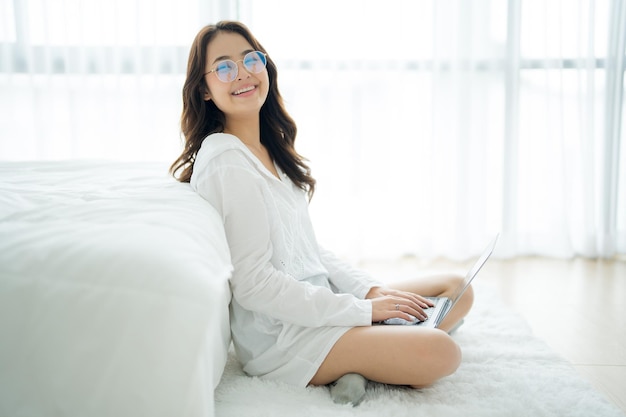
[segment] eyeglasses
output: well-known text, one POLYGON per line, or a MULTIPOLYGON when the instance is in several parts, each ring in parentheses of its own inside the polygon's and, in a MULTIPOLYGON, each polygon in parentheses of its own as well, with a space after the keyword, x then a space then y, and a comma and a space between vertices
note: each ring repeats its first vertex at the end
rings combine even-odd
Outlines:
POLYGON ((262 72, 266 65, 267 61, 266 54, 259 51, 253 51, 246 54, 241 60, 235 61, 229 59, 218 62, 214 69, 205 73, 205 75, 215 72, 218 79, 221 81, 226 83, 234 81, 237 77, 239 67, 237 62, 242 62, 245 69, 250 73, 258 74, 258 73, 262 72))

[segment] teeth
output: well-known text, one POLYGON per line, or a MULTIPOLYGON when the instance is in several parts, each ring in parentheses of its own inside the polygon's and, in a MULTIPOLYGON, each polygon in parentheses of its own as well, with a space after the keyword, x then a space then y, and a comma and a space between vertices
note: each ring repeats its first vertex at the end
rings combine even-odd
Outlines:
POLYGON ((233 94, 234 95, 238 95, 252 90, 256 87, 253 86, 249 86, 235 91, 233 94))

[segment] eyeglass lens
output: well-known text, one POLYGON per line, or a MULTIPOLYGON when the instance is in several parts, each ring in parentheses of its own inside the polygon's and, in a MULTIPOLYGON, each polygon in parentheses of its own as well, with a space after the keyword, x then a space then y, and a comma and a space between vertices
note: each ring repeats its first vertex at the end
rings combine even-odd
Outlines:
MULTIPOLYGON (((266 62, 266 58, 264 54, 258 51, 252 51, 245 55, 242 61, 245 69, 251 73, 260 73, 265 68, 266 62)), ((224 82, 231 82, 235 80, 238 74, 238 67, 237 63, 231 60, 225 60, 219 63, 218 63, 215 69, 216 74, 219 79, 224 82)))

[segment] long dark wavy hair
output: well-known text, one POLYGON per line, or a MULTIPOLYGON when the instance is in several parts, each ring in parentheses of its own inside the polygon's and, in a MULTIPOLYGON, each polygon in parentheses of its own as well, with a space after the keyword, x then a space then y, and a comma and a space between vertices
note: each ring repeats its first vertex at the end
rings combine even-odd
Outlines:
MULTIPOLYGON (((182 90, 183 108, 181 119, 181 130, 184 140, 184 150, 170 167, 170 173, 181 182, 189 182, 192 175, 195 158, 203 140, 212 133, 223 132, 225 123, 225 114, 214 104, 213 100, 205 101, 203 96, 208 87, 204 76, 208 45, 218 32, 240 33, 255 50, 268 53, 244 24, 232 21, 221 21, 216 24, 206 26, 199 31, 192 44, 189 55, 186 79, 182 90)), ((266 66, 269 78, 269 91, 265 102, 260 110, 260 128, 261 142, 267 149, 271 157, 280 168, 298 187, 307 192, 311 199, 315 188, 315 183, 305 159, 295 151, 294 144, 297 132, 296 124, 286 111, 277 84, 277 68, 268 54, 266 66)))

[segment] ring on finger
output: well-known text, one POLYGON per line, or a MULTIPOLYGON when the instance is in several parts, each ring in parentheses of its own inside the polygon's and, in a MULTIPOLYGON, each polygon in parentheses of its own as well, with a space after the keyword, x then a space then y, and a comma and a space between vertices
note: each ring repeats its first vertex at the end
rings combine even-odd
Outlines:
POLYGON ((399 304, 395 304, 395 310, 399 310, 400 306, 399 304))

